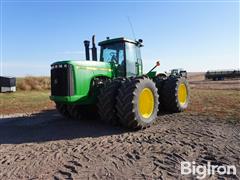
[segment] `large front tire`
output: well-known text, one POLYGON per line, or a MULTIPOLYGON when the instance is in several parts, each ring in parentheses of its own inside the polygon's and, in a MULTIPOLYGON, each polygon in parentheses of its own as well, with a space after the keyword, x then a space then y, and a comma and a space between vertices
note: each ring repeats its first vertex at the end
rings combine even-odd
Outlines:
POLYGON ((118 93, 118 89, 119 89, 122 83, 122 80, 120 79, 116 79, 114 80, 109 80, 100 91, 100 93, 98 97, 98 101, 97 105, 98 109, 98 113, 102 121, 108 124, 116 125, 118 122, 118 118, 116 112, 116 106, 115 108, 116 102, 116 97, 118 93))
POLYGON ((60 114, 66 118, 69 118, 67 119, 71 118, 71 115, 69 111, 68 110, 68 105, 60 103, 54 103, 56 104, 56 108, 60 114))
POLYGON ((157 117, 158 107, 159 102, 158 101, 158 96, 157 89, 154 82, 151 80, 147 78, 143 77, 139 77, 137 78, 131 79, 127 79, 123 84, 119 90, 119 92, 117 98, 116 108, 120 123, 124 126, 128 128, 135 129, 144 128, 149 126, 155 121, 157 117))
POLYGON ((82 110, 80 105, 68 105, 68 111, 72 118, 76 120, 81 120, 82 118, 82 110))

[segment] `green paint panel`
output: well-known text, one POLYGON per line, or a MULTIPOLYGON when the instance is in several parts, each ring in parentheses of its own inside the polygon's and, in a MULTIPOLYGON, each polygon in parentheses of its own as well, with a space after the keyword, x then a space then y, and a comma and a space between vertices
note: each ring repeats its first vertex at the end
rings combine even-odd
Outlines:
POLYGON ((96 99, 88 95, 90 91, 91 84, 93 79, 97 77, 103 77, 112 78, 112 77, 113 72, 111 66, 109 63, 94 61, 73 61, 69 60, 67 61, 61 61, 53 63, 52 65, 69 64, 71 64, 73 67, 74 87, 75 95, 71 96, 50 96, 50 99, 54 101, 69 104, 75 103, 84 104, 94 103, 95 100, 96 99))

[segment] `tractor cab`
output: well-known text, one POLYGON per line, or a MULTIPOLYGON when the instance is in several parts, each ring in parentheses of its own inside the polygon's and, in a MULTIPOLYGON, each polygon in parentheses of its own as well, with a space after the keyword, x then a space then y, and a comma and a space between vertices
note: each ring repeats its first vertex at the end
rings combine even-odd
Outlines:
POLYGON ((137 41, 130 40, 125 38, 121 38, 109 39, 109 38, 106 40, 98 43, 101 48, 100 53, 100 61, 109 63, 112 65, 113 71, 115 77, 124 77, 137 76, 142 75, 143 72, 142 67, 142 60, 141 56, 140 49, 143 45, 141 39, 137 41))

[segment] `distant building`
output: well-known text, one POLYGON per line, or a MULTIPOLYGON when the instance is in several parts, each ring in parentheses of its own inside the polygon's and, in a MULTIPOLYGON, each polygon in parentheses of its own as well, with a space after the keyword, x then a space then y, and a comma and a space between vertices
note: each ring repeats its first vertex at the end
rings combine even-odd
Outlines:
POLYGON ((15 92, 16 90, 16 78, 14 77, 6 77, 0 76, 0 92, 15 92))

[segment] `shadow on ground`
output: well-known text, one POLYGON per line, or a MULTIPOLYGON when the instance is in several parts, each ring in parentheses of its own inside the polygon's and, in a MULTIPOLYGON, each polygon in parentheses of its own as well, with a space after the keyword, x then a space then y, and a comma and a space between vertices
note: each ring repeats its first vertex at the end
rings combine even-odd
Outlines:
POLYGON ((34 114, 28 117, 1 118, 0 123, 0 144, 15 144, 37 142, 43 142, 48 141, 63 140, 79 138, 90 137, 97 137, 107 135, 121 134, 127 131, 120 127, 115 127, 108 125, 104 124, 96 118, 92 118, 89 120, 85 120, 79 121, 66 119, 60 116, 57 111, 53 110, 47 110, 39 113, 34 114))

